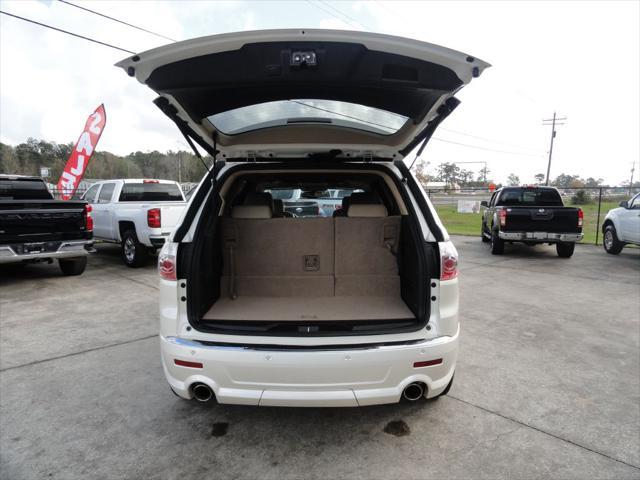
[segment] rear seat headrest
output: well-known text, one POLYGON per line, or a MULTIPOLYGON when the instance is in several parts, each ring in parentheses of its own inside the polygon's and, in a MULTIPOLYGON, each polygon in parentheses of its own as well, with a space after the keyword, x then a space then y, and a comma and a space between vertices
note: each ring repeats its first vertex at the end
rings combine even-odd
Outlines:
POLYGON ((355 192, 350 196, 350 200, 347 212, 347 217, 386 217, 388 214, 386 207, 381 202, 377 194, 370 192, 355 192))
POLYGON ((243 205, 237 205, 232 208, 232 218, 247 219, 257 219, 272 218, 274 207, 273 200, 271 194, 266 192, 249 192, 246 196, 243 205))

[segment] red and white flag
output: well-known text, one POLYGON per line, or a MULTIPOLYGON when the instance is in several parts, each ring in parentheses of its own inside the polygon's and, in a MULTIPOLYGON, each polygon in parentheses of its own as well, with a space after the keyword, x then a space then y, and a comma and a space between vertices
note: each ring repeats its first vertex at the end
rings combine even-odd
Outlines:
POLYGON ((68 200, 72 198, 87 168, 90 159, 96 147, 106 123, 106 115, 104 106, 102 103, 88 118, 83 131, 74 147, 58 182, 57 186, 58 190, 62 191, 62 200, 68 200))

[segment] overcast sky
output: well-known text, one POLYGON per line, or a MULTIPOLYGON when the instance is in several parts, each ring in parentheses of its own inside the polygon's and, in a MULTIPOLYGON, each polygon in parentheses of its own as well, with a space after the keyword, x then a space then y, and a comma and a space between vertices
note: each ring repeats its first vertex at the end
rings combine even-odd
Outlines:
MULTIPOLYGON (((405 36, 453 48, 485 60, 494 65, 458 95, 463 103, 441 126, 422 156, 432 173, 440 162, 487 162, 495 181, 505 181, 509 172, 519 175, 522 183, 532 182, 534 174, 546 171, 550 127, 542 127, 542 119, 551 117, 554 111, 569 118, 566 125, 558 127, 551 176, 566 173, 602 178, 613 185, 629 179, 632 164, 640 160, 640 1, 571 2, 460 2, 342 1, 320 0, 278 2, 258 1, 220 2, 192 1, 89 2, 71 1, 178 40, 219 33, 268 28, 329 28, 363 30, 405 36)), ((187 149, 176 127, 151 103, 155 94, 112 65, 129 54, 0 15, 0 141, 14 145, 33 137, 64 143, 76 140, 87 117, 101 102, 106 106, 108 121, 98 149, 125 155, 133 151, 187 149)), ((0 0, 0 9, 138 52, 168 43, 166 39, 147 34, 56 1, 42 0, 32 1, 0 0)), ((465 168, 480 170, 481 164, 464 164, 465 168)))

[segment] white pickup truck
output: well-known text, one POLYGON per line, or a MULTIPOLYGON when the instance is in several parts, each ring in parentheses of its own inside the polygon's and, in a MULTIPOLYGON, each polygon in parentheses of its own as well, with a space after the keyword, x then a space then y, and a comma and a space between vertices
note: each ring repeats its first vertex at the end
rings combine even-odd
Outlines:
POLYGON ((141 179, 119 179, 98 182, 90 187, 81 198, 93 206, 94 238, 109 242, 121 243, 124 264, 130 267, 139 267, 144 265, 149 254, 161 248, 179 220, 187 203, 179 184, 173 181, 141 179))

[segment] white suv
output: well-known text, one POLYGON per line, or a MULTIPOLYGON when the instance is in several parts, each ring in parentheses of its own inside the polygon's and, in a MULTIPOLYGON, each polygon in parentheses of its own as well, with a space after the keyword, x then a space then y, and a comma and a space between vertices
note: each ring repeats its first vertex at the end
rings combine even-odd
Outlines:
POLYGON ((438 397, 450 390, 455 370, 459 337, 457 254, 432 205, 402 158, 426 144, 438 124, 460 103, 453 95, 489 65, 469 55, 413 40, 359 32, 312 30, 273 30, 220 35, 176 43, 128 58, 117 65, 161 95, 154 103, 175 122, 190 144, 196 143, 213 157, 213 167, 197 188, 182 219, 160 253, 160 339, 163 367, 172 391, 184 399, 251 405, 288 406, 359 406, 438 397), (347 189, 354 192, 332 216, 286 217, 271 194, 278 189, 298 189, 309 199, 329 189, 347 189))
POLYGON ((630 200, 621 202, 620 207, 610 210, 606 216, 602 226, 603 234, 603 245, 606 252, 612 254, 619 254, 626 244, 631 244, 640 245, 640 192, 630 200))

